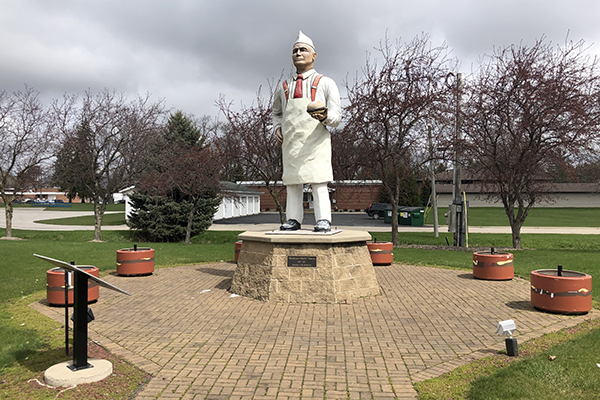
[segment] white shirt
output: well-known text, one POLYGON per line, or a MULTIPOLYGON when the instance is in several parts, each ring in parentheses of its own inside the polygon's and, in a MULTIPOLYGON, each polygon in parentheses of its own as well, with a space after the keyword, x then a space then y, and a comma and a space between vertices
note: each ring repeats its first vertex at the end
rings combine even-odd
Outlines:
MULTIPOLYGON (((327 108, 327 117, 322 123, 329 127, 337 127, 341 121, 341 102, 338 88, 334 80, 323 75, 318 84, 315 96, 315 101, 320 101, 324 103, 327 108)), ((275 132, 280 127, 287 102, 282 84, 280 83, 276 91, 273 103, 272 112, 272 120, 275 132)), ((303 98, 311 98, 311 87, 314 80, 318 74, 315 68, 303 73, 303 98)), ((288 81, 289 97, 293 98, 298 74, 294 74, 288 81)))

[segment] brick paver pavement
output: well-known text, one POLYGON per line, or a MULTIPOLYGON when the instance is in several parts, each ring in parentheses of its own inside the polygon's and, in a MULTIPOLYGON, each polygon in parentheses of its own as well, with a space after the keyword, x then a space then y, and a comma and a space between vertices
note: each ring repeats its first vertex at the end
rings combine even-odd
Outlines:
MULTIPOLYGON (((476 281, 470 272, 396 264, 375 268, 382 295, 346 304, 295 304, 269 303, 231 295, 228 291, 235 265, 228 262, 175 268, 157 269, 153 275, 145 277, 106 276, 107 281, 132 293, 131 298, 102 288, 99 302, 93 306, 96 319, 90 326, 90 336, 115 353, 121 355, 154 376, 138 394, 136 399, 299 399, 361 399, 416 398, 412 383, 438 376, 472 360, 491 354, 504 347, 504 339, 494 334, 499 320, 514 319, 518 329, 517 336, 520 342, 600 315, 596 310, 585 316, 568 316, 545 313, 534 310, 529 301, 529 283, 521 278, 508 281, 476 281)), ((61 310, 37 304, 36 308, 61 321, 61 310)))

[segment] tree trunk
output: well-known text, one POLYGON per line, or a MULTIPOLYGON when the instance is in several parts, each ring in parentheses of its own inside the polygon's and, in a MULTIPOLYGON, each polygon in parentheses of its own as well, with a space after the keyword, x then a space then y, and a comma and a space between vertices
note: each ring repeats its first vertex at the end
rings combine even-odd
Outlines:
POLYGON ((269 193, 274 200, 277 206, 277 210, 279 214, 280 218, 280 223, 282 224, 286 221, 285 216, 285 210, 280 201, 276 192, 276 187, 271 186, 268 182, 265 182, 269 193))
POLYGON ((399 245, 398 228, 398 199, 396 198, 397 199, 392 199, 392 216, 391 223, 392 235, 392 239, 393 247, 398 247, 399 245))
POLYGON ((5 203, 5 212, 6 226, 6 230, 5 237, 10 238, 12 238, 12 226, 13 210, 13 206, 11 202, 5 197, 3 195, 3 200, 5 203))
POLYGON ((510 201, 506 196, 502 196, 501 199, 507 216, 509 220, 510 228, 511 226, 513 248, 521 249, 521 229, 528 215, 529 210, 533 207, 534 203, 533 201, 527 204, 526 205, 522 199, 517 199, 517 214, 515 217, 515 203, 510 201))
POLYGON ((502 200, 504 206, 505 212, 508 218, 511 229, 512 237, 513 248, 521 249, 521 236, 520 232, 524 221, 523 215, 523 211, 519 208, 517 217, 515 217, 514 210, 514 205, 509 203, 504 197, 502 200))
POLYGON ((193 219, 195 211, 195 208, 192 204, 191 209, 188 218, 186 230, 185 244, 190 244, 192 227, 193 219))
POLYGON ((94 226, 94 240, 92 241, 98 242, 102 241, 101 234, 101 229, 103 217, 104 213, 106 209, 106 205, 104 203, 100 203, 99 200, 94 200, 94 217, 95 221, 94 226))
POLYGON ((511 224, 512 239, 513 247, 517 249, 521 249, 521 235, 520 231, 521 231, 522 224, 520 224, 515 221, 516 222, 512 223, 511 224))
POLYGON ((396 174, 395 183, 393 190, 389 190, 391 200, 392 204, 392 218, 391 222, 392 228, 392 239, 393 247, 399 247, 399 242, 398 225, 399 227, 398 218, 398 210, 400 198, 400 182, 401 180, 397 172, 396 174))

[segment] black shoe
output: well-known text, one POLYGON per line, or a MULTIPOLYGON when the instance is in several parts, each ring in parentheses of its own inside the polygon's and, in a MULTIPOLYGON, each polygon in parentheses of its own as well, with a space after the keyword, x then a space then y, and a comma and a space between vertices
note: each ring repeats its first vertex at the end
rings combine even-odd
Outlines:
POLYGON ((290 219, 280 226, 280 230, 287 231, 293 231, 298 230, 301 228, 301 224, 296 220, 294 219, 290 219))
POLYGON ((331 230, 331 224, 328 220, 322 219, 324 220, 319 220, 314 227, 314 231, 317 232, 330 232, 331 230))

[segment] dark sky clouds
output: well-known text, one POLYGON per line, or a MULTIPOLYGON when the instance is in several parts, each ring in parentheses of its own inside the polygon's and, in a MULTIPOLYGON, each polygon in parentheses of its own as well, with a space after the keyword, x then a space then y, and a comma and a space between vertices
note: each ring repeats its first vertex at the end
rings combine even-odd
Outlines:
POLYGON ((47 99, 71 93, 108 88, 133 96, 148 92, 156 99, 164 99, 167 107, 198 115, 217 115, 215 102, 221 94, 231 101, 249 104, 260 86, 291 72, 291 47, 299 29, 311 37, 318 49, 317 70, 335 79, 340 86, 347 77, 353 78, 365 63, 366 56, 383 38, 409 40, 422 33, 430 34, 434 45, 446 42, 461 63, 461 72, 468 73, 482 55, 491 53, 494 48, 521 42, 530 44, 544 35, 553 43, 563 43, 568 33, 571 40, 583 39, 591 46, 590 53, 600 53, 600 2, 593 0, 513 0, 492 1, 472 0, 394 0, 346 1, 308 0, 297 2, 278 0, 113 0, 92 1, 70 0, 0 0, 0 90, 21 90, 25 84, 39 90, 47 99))

